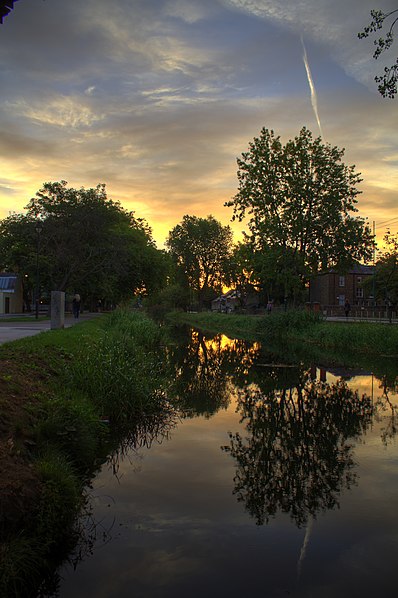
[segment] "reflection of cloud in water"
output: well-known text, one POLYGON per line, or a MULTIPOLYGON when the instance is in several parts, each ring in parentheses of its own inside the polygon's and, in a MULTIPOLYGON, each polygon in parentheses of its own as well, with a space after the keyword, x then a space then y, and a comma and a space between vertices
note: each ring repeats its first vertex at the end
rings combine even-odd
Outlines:
MULTIPOLYGON (((395 595, 377 590, 377 586, 390 589, 395 582, 391 575, 396 551, 396 450, 392 442, 385 448, 380 441, 380 424, 368 416, 361 395, 371 394, 372 376, 353 376, 345 386, 333 373, 326 380, 341 384, 341 402, 335 400, 327 393, 300 398, 297 390, 299 377, 289 369, 254 367, 257 362, 272 364, 272 359, 260 345, 232 341, 226 337, 202 337, 196 334, 181 347, 172 347, 170 360, 175 366, 178 395, 183 399, 185 382, 196 388, 193 379, 198 371, 211 373, 210 390, 220 389, 228 395, 228 409, 218 408, 218 394, 211 395, 208 419, 205 413, 184 419, 173 430, 169 441, 140 450, 142 469, 136 472, 127 457, 119 466, 123 476, 119 483, 105 467, 94 485, 95 490, 113 497, 110 506, 98 504, 99 516, 111 521, 114 516, 118 534, 111 547, 98 550, 94 564, 85 563, 75 589, 89 588, 97 596, 130 596, 132 589, 139 596, 167 596, 205 595, 214 579, 224 596, 268 593, 273 596, 318 596, 395 595), (265 500, 274 500, 275 514, 269 514, 270 524, 266 527, 255 526, 256 516, 264 515, 265 500), (228 443, 228 430, 233 432, 236 454, 232 458, 219 448, 228 443), (349 393, 358 389, 358 401, 349 393), (233 496, 234 484, 243 483, 233 496), (264 571, 267 576, 267 589, 263 587, 264 571), (354 484, 358 472, 359 485, 354 484)), ((375 393, 381 393, 380 382, 373 379, 375 393)), ((316 383, 320 390, 330 388, 330 384, 316 383)), ((204 377, 202 391, 207 390, 204 377)))

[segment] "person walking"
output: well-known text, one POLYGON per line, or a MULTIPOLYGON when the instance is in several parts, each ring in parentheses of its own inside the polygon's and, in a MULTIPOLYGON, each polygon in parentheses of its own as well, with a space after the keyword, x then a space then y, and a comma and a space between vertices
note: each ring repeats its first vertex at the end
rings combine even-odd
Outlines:
POLYGON ((348 318, 350 311, 351 307, 349 302, 347 298, 344 305, 344 310, 346 318, 348 318))
POLYGON ((72 302, 72 308, 73 314, 75 319, 78 319, 80 314, 81 298, 79 294, 77 293, 76 293, 72 302))

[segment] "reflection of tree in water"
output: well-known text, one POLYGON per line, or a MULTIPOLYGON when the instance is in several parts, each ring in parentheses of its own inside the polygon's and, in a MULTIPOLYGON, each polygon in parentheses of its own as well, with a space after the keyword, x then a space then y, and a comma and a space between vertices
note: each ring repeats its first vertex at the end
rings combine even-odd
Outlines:
POLYGON ((189 335, 185 343, 169 348, 169 359, 173 369, 174 381, 170 390, 170 394, 177 399, 178 405, 186 415, 203 415, 208 418, 215 414, 218 410, 227 408, 230 402, 231 384, 231 378, 245 379, 252 364, 254 357, 259 350, 258 345, 240 340, 232 341, 220 334, 215 336, 206 338, 201 332, 190 330, 189 335))
POLYGON ((386 425, 382 428, 381 437, 383 444, 387 445, 396 435, 398 431, 398 424, 397 420, 398 406, 396 403, 396 399, 391 398, 391 393, 397 396, 398 388, 398 379, 394 377, 391 381, 385 376, 381 379, 380 388, 382 391, 382 395, 378 397, 375 405, 376 417, 377 421, 385 421, 386 425))
MULTIPOLYGON (((127 428, 114 430, 112 434, 111 445, 106 461, 115 476, 120 480, 120 465, 123 460, 128 459, 132 465, 136 459, 140 459, 139 452, 142 448, 150 448, 155 442, 159 444, 169 439, 171 431, 177 426, 178 419, 175 410, 165 403, 162 411, 147 417, 138 420, 127 428)), ((116 535, 120 534, 119 526, 115 527, 115 519, 109 520, 94 518, 93 500, 105 502, 105 504, 114 502, 112 496, 94 493, 90 484, 88 484, 85 492, 83 509, 75 523, 74 532, 75 546, 62 564, 62 568, 68 566, 75 570, 79 564, 93 554, 95 549, 113 540, 116 535)), ((57 595, 61 579, 59 570, 53 572, 44 580, 39 595, 43 597, 57 595)))
POLYGON ((155 443, 160 444, 170 439, 171 432, 176 426, 178 422, 178 417, 174 409, 169 404, 164 403, 162 410, 149 416, 139 418, 133 425, 129 425, 128 429, 124 428, 120 438, 121 429, 118 432, 117 448, 112 449, 107 458, 107 462, 114 475, 117 476, 120 468, 120 462, 127 458, 132 464, 133 460, 140 459, 139 453, 140 449, 145 448, 149 449, 155 443))
POLYGON ((348 440, 359 436, 369 425, 373 413, 370 399, 350 390, 342 380, 333 386, 309 380, 294 389, 269 392, 265 394, 256 387, 251 386, 240 392, 238 407, 249 435, 242 437, 240 433, 230 434, 230 445, 222 448, 236 459, 237 467, 234 492, 260 526, 280 511, 289 514, 298 526, 304 525, 310 516, 314 517, 319 512, 338 506, 338 496, 342 489, 350 487, 356 480, 351 445, 348 440))

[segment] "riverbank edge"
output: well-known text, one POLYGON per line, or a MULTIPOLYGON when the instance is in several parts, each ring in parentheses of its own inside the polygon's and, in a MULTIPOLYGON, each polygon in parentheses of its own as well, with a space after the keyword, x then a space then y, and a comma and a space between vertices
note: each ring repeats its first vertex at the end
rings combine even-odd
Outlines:
POLYGON ((84 504, 83 487, 106 455, 110 418, 118 422, 137 411, 141 415, 156 408, 142 394, 155 392, 160 379, 154 372, 155 360, 152 356, 159 347, 159 327, 143 314, 124 311, 60 331, 51 331, 0 346, 0 533, 0 591, 2 596, 34 596, 45 574, 50 576, 55 565, 63 559, 76 542, 75 521, 84 504), (118 381, 116 364, 110 359, 116 351, 123 360, 130 356, 128 367, 135 379, 127 381, 134 387, 122 404, 117 403, 119 396, 125 394, 118 381), (102 371, 100 381, 110 378, 114 388, 94 386, 99 366, 102 371), (138 388, 144 378, 149 380, 140 395, 138 388), (62 555, 56 550, 62 543, 62 555), (106 368, 115 370, 112 376, 106 368), (116 407, 109 404, 112 399, 116 407))
POLYGON ((343 366, 352 361, 373 356, 379 358, 396 358, 398 354, 398 327, 390 324, 369 322, 328 322, 320 315, 300 310, 289 310, 291 311, 262 316, 230 314, 223 314, 208 312, 191 313, 187 312, 171 312, 167 314, 166 318, 169 323, 176 325, 186 324, 198 328, 202 331, 212 334, 222 333, 233 338, 238 338, 253 341, 264 341, 272 345, 276 343, 284 347, 288 345, 293 346, 302 345, 305 352, 317 349, 326 354, 332 352, 331 357, 333 361, 339 361, 343 366))

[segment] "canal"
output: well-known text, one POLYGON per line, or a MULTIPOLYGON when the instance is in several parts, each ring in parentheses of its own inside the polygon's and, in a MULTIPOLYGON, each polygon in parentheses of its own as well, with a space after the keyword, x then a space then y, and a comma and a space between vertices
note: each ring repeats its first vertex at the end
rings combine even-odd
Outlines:
POLYGON ((294 363, 270 353, 261 344, 232 340, 221 335, 209 338, 191 330, 166 350, 171 382, 168 391, 173 410, 163 418, 134 428, 104 464, 88 489, 88 511, 81 521, 81 541, 67 563, 59 571, 59 589, 56 595, 62 598, 134 598, 239 597, 251 595, 273 598, 286 597, 358 598, 396 596, 395 564, 398 551, 398 460, 396 411, 398 406, 396 376, 367 370, 334 368, 310 363, 294 363))

